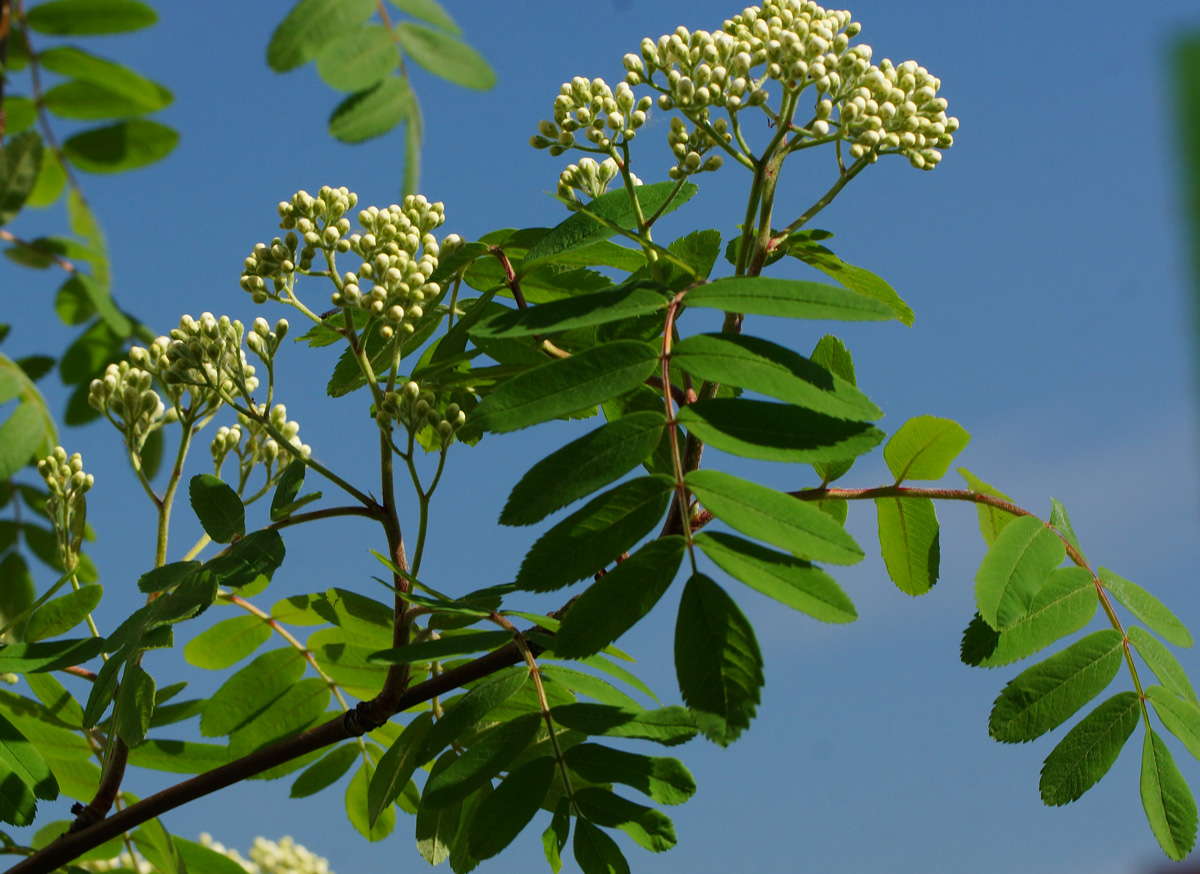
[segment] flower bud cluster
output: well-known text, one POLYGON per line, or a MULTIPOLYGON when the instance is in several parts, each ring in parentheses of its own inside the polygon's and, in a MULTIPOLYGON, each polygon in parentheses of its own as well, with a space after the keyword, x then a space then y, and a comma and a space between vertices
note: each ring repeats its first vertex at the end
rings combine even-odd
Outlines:
POLYGON ((454 436, 466 423, 466 414, 457 403, 448 403, 444 409, 439 409, 436 396, 431 392, 423 392, 417 382, 409 380, 398 391, 386 392, 379 409, 379 418, 397 421, 413 434, 427 425, 437 433, 443 449, 447 448, 453 440, 454 436))
POLYGON ((258 317, 253 322, 252 329, 246 336, 246 346, 265 363, 269 363, 273 360, 281 342, 287 335, 289 328, 289 324, 286 319, 279 319, 272 330, 268 322, 263 317, 258 317))
POLYGON ((242 345, 244 326, 240 321, 223 316, 217 318, 206 312, 197 320, 188 315, 181 317, 179 327, 169 332, 170 342, 165 355, 167 366, 161 376, 167 385, 186 386, 208 406, 220 405, 220 395, 237 393, 248 400, 259 384, 253 366, 248 363, 242 345))
MULTIPOLYGON (((615 158, 610 157, 599 163, 588 157, 580 158, 579 164, 570 164, 560 175, 557 191, 560 196, 566 198, 575 197, 572 189, 577 189, 590 198, 596 198, 605 193, 611 181, 619 176, 619 166, 615 158)), ((635 175, 630 173, 634 185, 642 185, 641 180, 635 175)))
POLYGON ((285 836, 277 843, 261 837, 256 838, 250 852, 251 859, 258 866, 260 874, 331 874, 327 860, 309 851, 302 845, 295 843, 291 837, 285 836))
MULTIPOLYGON (((675 115, 671 120, 668 142, 679 163, 667 173, 673 181, 702 172, 718 170, 722 165, 724 159, 719 155, 702 157, 717 143, 706 130, 696 126, 689 132, 687 124, 675 115)), ((728 142, 733 136, 727 132, 727 121, 722 118, 716 120, 711 127, 728 142)))
POLYGON ((343 276, 341 289, 333 294, 332 303, 339 307, 356 307, 383 321, 379 331, 387 338, 398 331, 406 334, 412 333, 416 324, 424 315, 426 306, 442 292, 439 284, 428 280, 437 268, 441 250, 432 232, 444 222, 444 208, 441 202, 431 203, 422 195, 408 195, 401 204, 381 209, 373 206, 359 212, 358 217, 365 233, 350 235, 344 242, 347 248, 363 259, 357 273, 349 272, 343 276), (372 286, 364 289, 361 285, 363 279, 371 280, 372 286))
MULTIPOLYGON (((147 436, 162 424, 166 411, 165 402, 154 387, 155 377, 152 371, 135 366, 129 360, 107 365, 103 378, 92 380, 89 388, 88 401, 90 406, 102 413, 121 431, 131 451, 140 452, 147 436)), ((141 347, 134 348, 142 353, 138 360, 148 360, 149 353, 141 347)))
MULTIPOLYGON (((273 465, 282 458, 279 471, 290 462, 292 453, 283 451, 263 419, 305 458, 311 456, 311 447, 301 442, 298 434, 300 426, 297 422, 288 420, 286 407, 282 404, 276 404, 268 411, 265 404, 254 405, 258 418, 239 414, 238 425, 232 426, 223 438, 226 452, 233 450, 237 452, 248 475, 248 467, 260 462, 268 466, 268 480, 272 475, 273 465), (241 446, 242 433, 249 435, 246 444, 241 446)), ((211 446, 215 463, 218 459, 218 439, 222 439, 220 428, 211 446)))
POLYGON ((72 567, 76 562, 81 545, 86 515, 86 500, 84 496, 94 485, 94 476, 84 472, 81 456, 78 452, 68 457, 66 451, 60 446, 56 446, 51 454, 37 463, 37 469, 50 493, 45 509, 56 531, 60 554, 66 567, 72 567))
POLYGON ((530 143, 536 149, 548 148, 551 155, 560 155, 567 149, 580 146, 575 135, 581 131, 591 147, 610 154, 613 150, 615 138, 620 137, 623 143, 634 139, 637 130, 644 125, 653 102, 650 97, 636 98, 629 84, 625 82, 619 83, 615 92, 600 78, 589 80, 583 77, 575 77, 571 82, 563 84, 554 105, 554 121, 544 120, 538 124, 539 134, 531 138, 530 143))

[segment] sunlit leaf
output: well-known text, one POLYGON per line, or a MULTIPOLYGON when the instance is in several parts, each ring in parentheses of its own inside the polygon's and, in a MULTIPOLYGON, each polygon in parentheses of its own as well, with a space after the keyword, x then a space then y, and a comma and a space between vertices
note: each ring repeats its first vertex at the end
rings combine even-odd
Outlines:
POLYGON ((625 832, 640 846, 653 852, 662 852, 674 846, 677 841, 671 820, 667 815, 658 810, 635 803, 615 794, 607 789, 587 787, 577 791, 575 797, 579 808, 589 821, 601 826, 617 828, 625 832))
POLYGON ((173 151, 179 140, 179 134, 171 128, 154 121, 143 119, 132 119, 107 126, 89 129, 73 135, 62 143, 63 153, 80 169, 95 173, 117 173, 139 168, 161 160, 173 151))
POLYGON ((957 423, 946 419, 925 415, 908 419, 889 440, 884 449, 884 459, 896 479, 897 485, 905 480, 937 480, 945 475, 954 459, 960 454, 970 440, 969 434, 957 423))
POLYGON ((270 38, 267 50, 267 63, 275 72, 285 72, 300 66, 316 58, 325 47, 344 34, 353 30, 370 17, 375 8, 375 0, 300 0, 280 23, 270 38))
POLYGON ((389 76, 366 89, 350 95, 336 107, 330 117, 328 128, 331 136, 344 142, 357 143, 388 133, 409 116, 414 104, 412 90, 404 79, 396 76, 389 76))
MULTIPOLYGON (((986 543, 990 546, 1005 526, 1018 517, 1008 511, 983 503, 976 502, 976 507, 981 533, 986 543)), ((969 490, 973 492, 998 498, 1010 502, 1009 496, 976 477, 965 468, 957 468, 957 472, 966 480, 969 490)))
POLYGON ((1200 708, 1194 703, 1179 697, 1173 692, 1161 686, 1147 686, 1144 690, 1145 697, 1153 704, 1155 711, 1167 729, 1180 740, 1193 756, 1200 759, 1200 708))
POLYGON ((1194 846, 1197 827, 1197 809, 1194 799, 1167 746, 1154 731, 1148 730, 1144 740, 1141 770, 1140 788, 1143 807, 1152 830, 1162 849, 1173 860, 1182 861, 1194 846))
POLYGON ((899 589, 907 594, 917 596, 927 593, 938 580, 940 557, 939 526, 933 502, 930 498, 894 496, 875 499, 878 519, 878 529, 881 551, 889 576, 899 589))
POLYGON ((1003 631, 1027 613, 1034 596, 1055 568, 1061 564, 1066 554, 1062 540, 1036 517, 1024 515, 1004 527, 985 556, 976 575, 975 595, 978 612, 992 628, 1003 631))
POLYGON ((691 306, 713 308, 731 312, 804 319, 831 319, 851 321, 892 319, 896 316, 890 307, 871 298, 836 286, 809 281, 746 276, 721 279, 695 287, 686 294, 685 303, 691 306))
POLYGON ((1077 800, 1106 774, 1116 760, 1140 719, 1140 702, 1135 692, 1126 691, 1117 694, 1099 705, 1067 733, 1046 759, 1042 769, 1039 787, 1043 802, 1050 806, 1058 806, 1077 800))
POLYGON ((152 8, 137 0, 50 0, 28 8, 25 20, 30 29, 42 33, 60 36, 123 33, 142 29, 155 24, 159 17, 152 8))
POLYGON ((1158 679, 1161 684, 1200 707, 1200 702, 1183 668, 1173 654, 1150 633, 1138 626, 1133 626, 1127 629, 1127 636, 1158 679))
POLYGON ((212 670, 219 670, 229 667, 247 656, 270 638, 272 633, 270 625, 255 615, 244 615, 223 620, 195 637, 185 646, 184 655, 188 662, 197 667, 212 670))
POLYGON ((406 22, 396 26, 395 33, 408 57, 437 76, 460 86, 477 90, 485 91, 495 86, 496 76, 487 61, 474 49, 452 36, 423 26, 406 22))
POLYGON ((26 642, 34 642, 66 633, 85 620, 100 602, 104 589, 97 584, 82 587, 46 603, 30 617, 26 626, 24 638, 26 642))
POLYGON ((1182 647, 1191 647, 1193 643, 1192 635, 1178 618, 1155 597, 1141 587, 1101 566, 1098 570, 1099 578, 1107 590, 1136 617, 1142 621, 1150 629, 1168 641, 1182 647))
POLYGON ((395 71, 400 61, 400 53, 387 28, 377 25, 369 25, 346 33, 324 47, 316 58, 316 69, 321 78, 330 86, 340 91, 355 92, 368 89, 395 71))

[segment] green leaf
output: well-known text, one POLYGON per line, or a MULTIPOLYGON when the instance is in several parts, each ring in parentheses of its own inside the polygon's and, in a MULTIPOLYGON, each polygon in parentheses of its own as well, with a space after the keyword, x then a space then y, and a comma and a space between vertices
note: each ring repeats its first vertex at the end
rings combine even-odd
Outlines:
POLYGON ((797 258, 821 271, 850 290, 875 299, 889 306, 895 313, 895 317, 908 327, 914 322, 914 313, 887 282, 869 271, 844 262, 828 249, 813 242, 803 240, 786 242, 787 254, 797 258))
POLYGON ((381 814, 405 788, 418 767, 425 762, 419 756, 433 722, 431 713, 421 713, 414 718, 380 759, 376 770, 372 776, 368 790, 368 822, 373 825, 381 814))
POLYGON ((464 799, 503 770, 532 743, 542 722, 541 713, 530 713, 499 725, 472 738, 468 750, 431 776, 425 786, 422 798, 422 807, 440 808, 464 799))
POLYGON ((331 696, 331 690, 325 678, 312 677, 299 680, 256 712, 251 710, 252 716, 240 724, 230 733, 229 750, 230 757, 236 759, 312 726, 324 718, 331 696))
POLYGON ((1098 570, 1098 577, 1106 589, 1110 592, 1136 617, 1153 631, 1169 642, 1181 647, 1190 648, 1193 644, 1192 635, 1178 618, 1156 598, 1143 588, 1101 566, 1098 570))
POLYGON ((14 218, 24 205, 33 189, 38 176, 43 157, 43 145, 40 135, 32 130, 11 137, 4 147, 0 164, 0 225, 6 224, 14 218))
POLYGON ((554 758, 543 755, 528 762, 508 775, 498 787, 480 803, 473 816, 469 847, 473 859, 483 860, 496 855, 511 843, 538 811, 550 790, 556 772, 554 758))
POLYGON ((116 91, 96 82, 82 79, 73 79, 61 83, 48 90, 42 98, 46 108, 62 118, 81 120, 101 120, 141 115, 163 109, 173 103, 173 95, 169 90, 157 83, 149 83, 155 88, 154 101, 148 101, 149 93, 141 94, 142 100, 116 91))
POLYGON ((553 644, 554 653, 564 658, 576 658, 594 654, 616 640, 650 611, 669 587, 679 569, 687 544, 683 536, 669 536, 649 542, 592 584, 571 606, 563 618, 553 644))
POLYGON ((1120 632, 1109 629, 1092 633, 1064 650, 1027 669, 1007 684, 995 702, 989 720, 989 734, 998 741, 1012 743, 1030 741, 1061 724, 1106 687, 1119 670, 1124 640, 1120 632))
POLYGON ((155 568, 141 575, 138 579, 138 587, 141 592, 148 593, 166 590, 178 584, 202 566, 200 562, 195 560, 174 562, 155 568))
POLYGON ((182 856, 172 837, 158 819, 152 819, 141 826, 132 836, 134 843, 155 869, 163 874, 187 874, 186 865, 183 861, 182 856))
POLYGON ((411 115, 414 107, 414 96, 407 82, 400 77, 388 76, 365 90, 354 93, 341 102, 331 114, 328 127, 330 135, 343 142, 358 143, 387 133, 411 115))
POLYGON ((301 461, 293 460, 284 470, 278 481, 272 500, 270 515, 271 521, 279 521, 287 517, 298 505, 296 499, 300 489, 303 485, 307 468, 301 461))
POLYGON ((1007 525, 999 534, 986 555, 977 573, 975 590, 977 607, 981 616, 994 630, 1003 631, 1027 613, 1033 597, 1066 556, 1063 541, 1038 518, 1031 516, 1024 516, 1007 525))
POLYGON ((184 650, 185 659, 194 666, 211 670, 221 670, 229 667, 249 655, 271 637, 271 626, 255 615, 234 616, 220 622, 201 633, 187 644, 184 650))
POLYGON ((357 758, 359 749, 356 743, 348 743, 337 747, 303 771, 293 783, 288 796, 294 798, 308 797, 321 791, 334 783, 344 775, 357 758))
POLYGON ((200 728, 202 736, 215 737, 229 734, 251 718, 297 683, 303 675, 307 664, 302 655, 291 646, 265 652, 232 676, 213 695, 201 719, 200 728))
POLYGON ((235 543, 224 553, 215 556, 204 564, 204 570, 210 574, 223 586, 239 588, 255 583, 262 577, 269 579, 285 558, 285 547, 281 536, 276 529, 261 529, 251 533, 235 543))
POLYGON ((451 852, 450 861, 451 870, 457 874, 464 874, 475 869, 479 862, 470 854, 470 842, 473 829, 473 816, 481 804, 493 791, 490 783, 483 786, 472 796, 462 804, 463 813, 451 852))
POLYGON ((546 516, 624 475, 649 455, 661 441, 666 419, 659 410, 632 413, 615 420, 564 446, 533 466, 514 487, 500 516, 501 524, 516 526, 534 524, 546 516))
POLYGON ((896 497, 875 498, 878 518, 878 530, 882 556, 890 578, 902 592, 915 596, 923 595, 931 589, 938 579, 940 556, 939 527, 933 501, 927 497, 896 497))
POLYGON ((896 477, 896 485, 905 480, 937 480, 945 475, 954 459, 968 444, 970 436, 961 425, 951 420, 925 415, 909 419, 889 440, 884 450, 884 458, 890 470, 896 477))
POLYGON ((668 746, 684 743, 694 737, 698 730, 691 712, 683 707, 671 706, 650 710, 633 710, 603 704, 575 703, 552 708, 552 716, 559 725, 591 735, 645 739, 668 746))
POLYGON ((456 36, 461 35, 461 30, 446 10, 435 0, 391 0, 392 4, 409 15, 422 20, 456 36))
POLYGON ((896 315, 890 307, 871 298, 836 286, 808 281, 746 276, 725 278, 694 287, 686 294, 685 303, 690 306, 711 308, 732 312, 803 319, 832 319, 849 321, 893 319, 896 315))
POLYGON ((50 801, 59 796, 59 786, 47 763, 37 749, 15 725, 0 715, 0 773, 4 773, 6 779, 0 780, 0 820, 17 825, 29 825, 33 820, 36 804, 35 798, 50 801))
POLYGON ((639 282, 626 284, 613 289, 552 301, 524 309, 505 309, 479 322, 471 331, 471 337, 522 337, 553 333, 598 325, 657 312, 666 308, 668 301, 663 295, 639 282))
POLYGON ((69 294, 75 297, 86 299, 89 305, 88 309, 100 316, 102 320, 111 330, 116 337, 127 337, 134 331, 131 321, 116 305, 108 289, 92 277, 82 274, 76 274, 69 279, 60 290, 60 294, 69 294), (67 287, 72 287, 70 292, 67 287))
POLYGON ((368 661, 377 664, 412 664, 444 659, 452 656, 489 651, 500 647, 512 642, 513 636, 507 631, 486 632, 475 632, 416 643, 372 653, 368 661))
POLYGON ((531 548, 522 562, 515 582, 519 588, 534 591, 552 591, 594 574, 632 547, 654 528, 662 517, 670 500, 671 484, 664 478, 640 477, 621 484, 589 501, 585 506, 548 530, 531 548))
MULTIPOLYGON (((34 643, 16 643, 0 647, 0 673, 29 673, 56 670, 72 665, 81 665, 98 655, 104 650, 104 639, 87 637, 79 639, 50 641, 34 643)), ((12 578, 5 576, 6 583, 12 578)), ((0 569, 9 570, 0 564, 0 569)))
POLYGON ((345 803, 348 818, 356 830, 369 841, 373 842, 381 840, 389 835, 395 826, 395 810, 388 804, 374 821, 370 820, 368 812, 368 792, 375 768, 371 761, 364 761, 363 765, 355 772, 345 794, 345 803))
POLYGON ((627 833, 637 844, 653 852, 661 852, 671 848, 677 843, 671 819, 660 811, 638 804, 616 795, 608 789, 590 787, 577 790, 575 799, 584 816, 596 825, 619 828, 627 833))
POLYGON ((562 866, 561 852, 565 848, 570 828, 569 803, 567 797, 562 797, 555 809, 551 822, 542 835, 542 839, 545 856, 554 874, 559 874, 562 866))
POLYGON ((522 688, 528 677, 528 670, 522 665, 490 676, 476 685, 463 695, 454 699, 447 708, 443 716, 430 729, 417 755, 417 763, 427 762, 478 722, 489 712, 513 696, 522 688))
POLYGON ((39 61, 45 68, 71 79, 92 83, 137 105, 143 107, 143 111, 154 111, 170 104, 170 93, 163 86, 136 73, 128 68, 73 47, 55 47, 39 53, 39 61))
POLYGON ((583 874, 630 874, 630 868, 619 847, 613 839, 586 819, 579 817, 576 821, 573 849, 576 861, 583 874))
POLYGON ((400 61, 400 53, 387 28, 379 25, 369 25, 346 33, 324 47, 316 58, 316 69, 321 78, 330 86, 340 91, 355 92, 368 89, 395 71, 400 61))
POLYGON ((1149 686, 1144 689, 1145 696, 1154 706, 1155 711, 1167 729, 1179 739, 1193 756, 1200 759, 1200 708, 1194 703, 1178 696, 1173 692, 1161 686, 1149 686))
POLYGON ((176 837, 174 842, 185 865, 187 874, 244 874, 245 869, 236 861, 228 856, 202 844, 176 837))
POLYGON ((1077 800, 1109 771, 1140 719, 1140 702, 1135 692, 1124 691, 1108 699, 1097 707, 1067 733, 1046 759, 1042 769, 1039 787, 1043 802, 1049 806, 1059 806, 1077 800))
POLYGON ((150 738, 129 752, 129 765, 171 773, 202 774, 229 762, 228 748, 221 745, 155 738, 150 738))
POLYGON ((270 39, 267 50, 267 64, 274 72, 285 72, 303 65, 316 58, 326 46, 346 33, 354 30, 370 17, 375 8, 375 0, 300 0, 277 27, 270 39))
POLYGON ((1052 508, 1050 522, 1076 551, 1082 552, 1065 508, 1060 502, 1055 499, 1051 498, 1052 508))
POLYGON ((543 664, 538 667, 542 677, 578 695, 584 695, 600 702, 617 706, 635 708, 640 706, 637 701, 605 680, 592 674, 550 664, 543 664))
POLYGON ((119 173, 149 165, 165 158, 177 146, 179 135, 173 129, 157 122, 143 119, 132 119, 107 126, 85 130, 66 139, 62 145, 63 152, 74 165, 85 171, 96 173, 119 173))
POLYGON ((716 565, 736 579, 771 598, 824 622, 845 623, 853 621, 858 617, 853 603, 833 578, 809 562, 765 548, 760 545, 723 532, 701 532, 693 540, 716 565))
POLYGON ((1032 599, 1029 610, 1001 632, 994 631, 977 613, 964 633, 962 645, 962 659, 966 664, 991 668, 1018 661, 1085 627, 1094 615, 1099 604, 1092 574, 1087 570, 1076 566, 1055 569, 1032 599))
POLYGON ((90 614, 100 601, 104 589, 98 584, 83 587, 48 602, 41 607, 29 618, 24 637, 26 642, 34 642, 65 633, 74 628, 90 614))
POLYGON ((26 23, 33 31, 60 36, 123 33, 142 29, 157 23, 158 17, 153 9, 137 0, 51 0, 31 7, 26 14, 26 23))
MULTIPOLYGON (((415 834, 419 854, 431 865, 437 865, 449 858, 461 823, 463 805, 461 799, 449 806, 429 804, 428 793, 422 793, 416 817, 415 834)), ((458 760, 458 754, 453 750, 447 750, 432 766, 429 781, 435 780, 458 760)))
POLYGON ((684 803, 696 792, 696 785, 692 775, 678 758, 652 757, 621 751, 593 743, 582 743, 565 751, 564 759, 571 770, 587 781, 593 783, 620 783, 634 788, 658 803, 672 805, 684 803))
POLYGON ((517 430, 590 407, 637 387, 658 368, 658 350, 649 344, 633 340, 622 340, 590 348, 568 358, 554 360, 528 370, 500 385, 480 403, 472 415, 473 423, 484 431, 503 432, 517 430))
POLYGON ((725 591, 707 576, 696 573, 690 578, 682 596, 675 631, 675 664, 681 692, 699 727, 709 739, 722 746, 728 746, 749 726, 761 698, 763 658, 750 623, 725 591))
POLYGON ((32 127, 36 121, 36 107, 32 100, 24 97, 8 95, 4 97, 1 105, 7 117, 6 131, 12 135, 24 132, 32 127))
POLYGON ((189 496, 192 507, 207 534, 217 543, 228 543, 236 536, 244 536, 246 532, 245 523, 245 507, 235 491, 218 477, 210 473, 192 476, 189 486, 189 496))
MULTIPOLYGON (((1010 512, 982 503, 975 503, 981 532, 986 543, 990 546, 1005 526, 1018 517, 1010 512)), ((966 480, 969 490, 975 493, 987 495, 1011 502, 1009 496, 976 477, 965 468, 957 468, 958 473, 966 480)))
POLYGON ((140 745, 145 738, 154 709, 156 685, 150 674, 134 661, 130 661, 127 665, 119 688, 114 713, 117 734, 131 748, 140 745))
MULTIPOLYGON (((42 849, 67 832, 72 822, 65 820, 42 824, 28 844, 35 849, 42 849)), ((110 840, 78 856, 75 861, 94 861, 101 860, 106 861, 114 858, 119 855, 124 848, 122 835, 118 835, 110 840)), ((73 870, 70 874, 78 874, 73 870)))
POLYGON ((57 200, 65 187, 66 177, 62 164, 54 154, 44 154, 38 178, 33 189, 26 202, 27 206, 42 208, 49 205, 57 200))
POLYGON ((780 345, 753 336, 728 334, 699 334, 687 338, 673 346, 671 360, 700 379, 733 385, 770 396, 835 418, 857 421, 879 419, 883 413, 852 384, 835 376, 827 369, 780 345))
POLYGON ((684 406, 675 417, 677 421, 700 439, 718 449, 744 457, 783 462, 828 462, 866 454, 882 441, 884 433, 865 422, 850 422, 792 405, 738 398, 715 398, 702 400, 684 406))
MULTIPOLYGON (((852 357, 842 341, 834 335, 825 335, 817 343, 810 358, 812 362, 824 368, 852 386, 856 386, 856 376, 852 357)), ((831 483, 849 471, 855 462, 852 458, 831 462, 818 462, 813 464, 814 469, 824 485, 831 483)))
POLYGON ((495 73, 485 59, 471 47, 450 35, 420 25, 409 23, 401 23, 395 27, 395 32, 405 52, 418 64, 437 76, 460 86, 476 90, 485 91, 491 89, 496 83, 495 73))
POLYGON ((1200 704, 1185 671, 1173 654, 1156 638, 1139 626, 1131 626, 1126 635, 1158 679, 1161 684, 1194 704, 1200 704))
POLYGON ((1147 730, 1143 747, 1140 788, 1143 806, 1152 830, 1162 849, 1173 860, 1182 861, 1194 846, 1197 828, 1197 807, 1186 782, 1175 764, 1167 746, 1153 730, 1147 730))
POLYGON ((863 558, 863 552, 846 531, 825 513, 787 494, 714 470, 696 470, 685 477, 686 484, 715 516, 740 532, 786 549, 801 558, 838 564, 853 564, 863 558))
MULTIPOLYGON (((34 388, 36 400, 23 399, 0 426, 0 480, 9 478, 26 466, 37 456, 46 455, 46 441, 54 436, 52 423, 48 421, 48 411, 34 388)), ((8 365, 17 368, 10 360, 0 356, 0 370, 8 365)))
MULTIPOLYGON (((526 253, 522 269, 527 271, 532 264, 611 238, 616 232, 605 224, 582 212, 576 212, 539 239, 526 253)), ((644 216, 651 216, 667 205, 662 214, 673 211, 691 198, 699 188, 688 181, 675 193, 676 183, 665 181, 635 187, 635 195, 644 216)), ((621 228, 632 229, 636 227, 636 220, 628 192, 623 188, 606 193, 590 202, 586 208, 588 212, 621 228)))

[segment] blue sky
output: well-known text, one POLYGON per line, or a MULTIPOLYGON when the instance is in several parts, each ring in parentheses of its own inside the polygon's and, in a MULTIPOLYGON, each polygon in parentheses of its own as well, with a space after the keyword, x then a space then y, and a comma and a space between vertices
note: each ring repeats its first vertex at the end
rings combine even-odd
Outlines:
MULTIPOLYGON (((1200 27, 1200 12, 1192 2, 898 3, 860 0, 850 8, 878 58, 915 59, 936 75, 962 128, 938 169, 922 174, 896 158, 868 169, 815 224, 838 234, 830 245, 841 257, 884 276, 917 311, 916 324, 836 327, 855 355, 860 385, 886 413, 885 431, 920 413, 955 418, 974 436, 960 463, 1044 516, 1052 496, 1066 504, 1088 557, 1146 586, 1200 631, 1195 382, 1169 71, 1170 45, 1183 29, 1200 27)), ((768 667, 760 717, 740 742, 724 752, 700 740, 678 750, 701 786, 693 802, 673 810, 680 847, 659 857, 629 847, 635 872, 738 870, 1132 872, 1161 859, 1140 807, 1135 746, 1096 789, 1066 809, 1043 808, 1036 789, 1041 762, 1064 730, 1020 748, 999 745, 986 736, 990 702, 1018 669, 972 670, 958 662, 959 635, 973 612, 973 577, 983 551, 970 507, 942 507, 942 575, 934 591, 916 601, 895 591, 872 547, 874 512, 857 505, 848 524, 868 552, 868 561, 837 575, 858 605, 860 620, 849 627, 826 627, 730 584, 757 629, 768 667)), ((278 77, 263 62, 266 40, 291 3, 259 3, 163 4, 158 27, 93 47, 170 86, 177 102, 162 116, 183 134, 172 158, 143 172, 84 181, 109 237, 119 301, 159 331, 203 309, 249 320, 260 314, 236 282, 250 247, 276 234, 275 204, 300 188, 346 185, 366 204, 396 200, 403 146, 397 135, 349 148, 324 133, 336 97, 309 69, 278 77)), ((552 226, 565 215, 549 192, 566 162, 526 146, 562 83, 576 75, 620 81, 622 55, 677 25, 711 30, 738 8, 709 0, 470 3, 446 4, 500 77, 491 93, 464 92, 414 69, 427 135, 422 191, 447 205, 445 231, 472 239, 498 227, 552 226)), ((529 531, 497 529, 495 521, 512 482, 556 440, 581 431, 566 424, 457 449, 435 507, 424 577, 453 593, 510 579, 531 539, 529 531)), ((345 820, 338 789, 302 802, 288 801, 286 781, 250 784, 167 815, 167 827, 188 838, 203 830, 244 851, 255 835, 291 834, 343 871, 420 867, 407 820, 382 844, 366 845, 345 820)), ((123 471, 118 436, 100 425, 63 436, 98 478, 88 504, 101 539, 94 552, 113 606, 97 620, 110 627, 137 602, 133 580, 154 557, 150 507, 123 471)), ((279 395, 318 456, 368 482, 372 427, 359 397, 332 401, 322 396, 329 365, 289 349, 279 395)), ((289 558, 262 602, 337 585, 369 591, 375 566, 362 527, 347 523, 305 533, 288 541, 289 558)), ((61 350, 68 336, 50 313, 57 278, 0 266, 15 329, 6 354, 61 350)), ((729 234, 741 216, 747 174, 729 165, 657 233, 660 240, 712 225, 729 234)), ((626 647, 653 688, 672 696, 670 594, 626 647)), ((797 215, 829 184, 829 166, 793 162, 779 198, 797 215)), ((670 165, 663 126, 641 134, 633 171, 656 182, 670 165)), ((540 823, 491 864, 491 871, 541 870, 540 823)), ((757 319, 746 329, 806 349, 829 328, 757 319)), ((804 473, 722 460, 718 463, 789 489, 808 484, 804 473)), ((846 485, 875 485, 890 479, 878 457, 857 464, 846 485)), ((25 237, 66 224, 57 208, 12 228, 25 237)), ((186 551, 198 530, 183 508, 171 557, 186 551)), ((156 652, 148 665, 164 686, 182 659, 156 652)), ((1176 744, 1176 762, 1199 788, 1200 767, 1176 744)), ((153 774, 129 786, 146 795, 169 778, 153 774)), ((1185 651, 1180 660, 1200 678, 1200 656, 1185 651)))

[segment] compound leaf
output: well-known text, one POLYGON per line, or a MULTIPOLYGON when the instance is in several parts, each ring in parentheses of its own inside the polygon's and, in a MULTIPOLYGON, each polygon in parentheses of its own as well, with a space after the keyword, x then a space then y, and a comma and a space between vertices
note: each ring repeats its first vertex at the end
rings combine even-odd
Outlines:
POLYGON ((832 285, 810 281, 740 276, 721 279, 694 287, 685 296, 686 305, 719 309, 724 311, 802 319, 831 319, 851 321, 868 320, 888 320, 896 317, 892 308, 867 296, 832 285))

